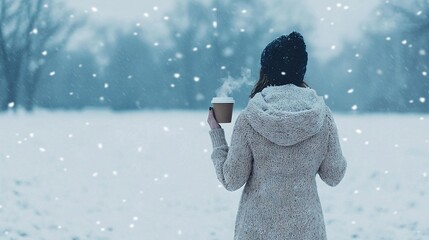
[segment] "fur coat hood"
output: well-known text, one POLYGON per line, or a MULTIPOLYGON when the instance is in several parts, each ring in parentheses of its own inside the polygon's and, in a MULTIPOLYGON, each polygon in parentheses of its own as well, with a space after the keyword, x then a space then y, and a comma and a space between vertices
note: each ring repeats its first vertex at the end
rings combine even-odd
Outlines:
POLYGON ((322 128, 326 115, 327 108, 322 97, 318 96, 313 89, 298 87, 292 84, 266 87, 261 92, 256 94, 249 102, 248 105, 243 113, 246 118, 253 129, 271 142, 281 146, 292 146, 309 138, 318 133, 322 128))

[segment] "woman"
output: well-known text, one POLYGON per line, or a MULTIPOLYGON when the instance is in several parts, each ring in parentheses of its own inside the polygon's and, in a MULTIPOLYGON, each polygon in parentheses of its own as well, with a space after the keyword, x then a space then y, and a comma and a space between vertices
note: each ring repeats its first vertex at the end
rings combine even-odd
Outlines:
POLYGON ((257 239, 326 239, 325 225, 316 185, 316 173, 330 186, 336 186, 343 178, 347 165, 342 153, 335 123, 330 110, 325 104, 323 99, 303 81, 308 58, 303 37, 298 32, 293 32, 287 36, 283 35, 268 44, 261 56, 261 65, 260 78, 253 90, 247 107, 237 118, 233 132, 230 146, 228 147, 223 130, 217 122, 212 109, 209 110, 208 122, 211 128, 210 134, 213 146, 212 158, 218 179, 228 191, 234 191, 245 185, 242 195, 236 220, 234 239, 246 240, 257 239))

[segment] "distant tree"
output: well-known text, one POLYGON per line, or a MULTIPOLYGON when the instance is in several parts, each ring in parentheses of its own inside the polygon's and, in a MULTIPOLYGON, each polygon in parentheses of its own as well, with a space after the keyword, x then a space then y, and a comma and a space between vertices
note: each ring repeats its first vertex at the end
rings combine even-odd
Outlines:
POLYGON ((397 66, 405 80, 403 83, 405 90, 404 96, 407 103, 407 108, 414 110, 429 112, 429 108, 426 102, 421 101, 422 97, 429 98, 429 83, 428 79, 429 65, 429 2, 426 0, 417 0, 410 3, 403 3, 399 4, 395 1, 387 5, 386 10, 386 20, 393 20, 395 24, 394 32, 396 31, 394 37, 398 37, 397 41, 401 43, 396 45, 394 59, 397 66))
POLYGON ((6 111, 9 107, 16 108, 20 102, 19 97, 19 91, 23 91, 22 103, 27 110, 32 110, 34 104, 33 99, 38 84, 43 74, 47 74, 45 67, 46 61, 54 55, 64 47, 71 36, 84 22, 80 17, 78 21, 75 16, 60 3, 56 3, 52 0, 0 0, 0 63, 2 71, 1 74, 6 84, 6 97, 5 102, 1 103, 0 110, 6 111))
POLYGON ((370 24, 364 33, 365 37, 358 42, 347 43, 342 53, 328 63, 331 67, 327 67, 324 75, 328 77, 333 85, 321 86, 329 97, 327 101, 337 110, 350 111, 352 106, 356 105, 358 111, 396 112, 419 111, 429 111, 424 99, 429 96, 428 65, 429 59, 427 53, 429 46, 429 20, 427 14, 429 10, 429 5, 423 1, 418 1, 398 4, 396 0, 388 3, 382 3, 371 21, 377 21, 378 24, 370 24))
POLYGON ((115 34, 115 41, 109 44, 108 50, 110 48, 109 56, 110 60, 103 76, 109 86, 106 90, 106 98, 107 104, 115 110, 132 110, 146 108, 154 108, 164 101, 162 90, 168 87, 161 75, 161 71, 157 59, 154 55, 153 50, 140 36, 145 34, 143 31, 138 34, 128 31, 117 31, 115 34))

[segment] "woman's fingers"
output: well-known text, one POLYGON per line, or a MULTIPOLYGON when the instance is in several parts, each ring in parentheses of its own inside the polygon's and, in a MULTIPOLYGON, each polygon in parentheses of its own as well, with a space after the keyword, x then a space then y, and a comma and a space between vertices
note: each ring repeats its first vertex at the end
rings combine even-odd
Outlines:
POLYGON ((208 117, 207 121, 209 125, 211 128, 212 129, 216 128, 220 128, 220 126, 216 119, 214 115, 213 109, 210 106, 209 111, 208 117))

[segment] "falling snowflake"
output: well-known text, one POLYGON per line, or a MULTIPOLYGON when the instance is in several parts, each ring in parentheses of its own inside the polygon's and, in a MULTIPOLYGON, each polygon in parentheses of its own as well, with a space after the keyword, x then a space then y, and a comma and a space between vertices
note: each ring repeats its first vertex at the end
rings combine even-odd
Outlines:
POLYGON ((217 28, 218 24, 217 21, 213 21, 212 24, 213 28, 217 28))
POLYGON ((8 105, 9 108, 13 108, 15 105, 15 103, 13 102, 9 102, 8 105))
POLYGON ((98 12, 98 8, 93 6, 92 8, 91 6, 91 11, 94 12, 98 12))
POLYGON ((424 97, 420 97, 419 100, 421 103, 425 103, 426 99, 424 97))
POLYGON ((349 94, 353 93, 354 91, 354 89, 350 89, 346 92, 349 94))
POLYGON ((178 73, 174 73, 174 78, 178 79, 178 77, 179 79, 181 75, 178 73))
POLYGON ((43 56, 46 56, 48 53, 46 50, 41 53, 43 56))
POLYGON ((195 76, 194 79, 195 82, 199 82, 200 80, 201 79, 197 76, 195 76))
POLYGON ((102 149, 103 148, 103 144, 102 143, 98 143, 97 145, 99 149, 102 149))
POLYGON ((57 73, 54 71, 53 71, 49 73, 49 76, 53 76, 57 73))
POLYGON ((92 177, 97 177, 99 175, 98 172, 94 172, 92 175, 92 177))
POLYGON ((350 108, 354 111, 356 111, 358 108, 358 106, 356 105, 354 105, 350 108))
POLYGON ((183 54, 179 52, 178 51, 175 55, 176 58, 178 59, 182 59, 183 58, 183 54))
POLYGON ((427 72, 425 71, 423 71, 422 74, 423 76, 427 76, 427 72))
POLYGON ((40 147, 39 150, 41 152, 46 152, 46 149, 42 147, 40 147))

